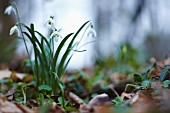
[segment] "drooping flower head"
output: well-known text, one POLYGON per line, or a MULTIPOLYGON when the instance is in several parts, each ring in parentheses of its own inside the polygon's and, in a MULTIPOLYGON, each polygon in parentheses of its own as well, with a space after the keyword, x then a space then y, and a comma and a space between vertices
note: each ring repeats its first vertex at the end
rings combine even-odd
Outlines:
POLYGON ((96 37, 97 35, 96 31, 94 30, 93 26, 91 26, 88 32, 87 36, 92 37, 96 37))
POLYGON ((13 26, 10 30, 10 33, 8 34, 13 35, 15 33, 17 33, 18 36, 20 36, 20 31, 17 25, 13 26))
POLYGON ((53 28, 54 26, 54 16, 50 16, 47 21, 46 24, 48 27, 53 28))
POLYGON ((13 11, 16 16, 16 9, 11 5, 7 7, 4 12, 5 14, 10 15, 13 11))
POLYGON ((56 29, 55 28, 50 36, 50 38, 52 38, 57 42, 60 40, 58 39, 62 37, 61 36, 59 32, 60 31, 56 29))

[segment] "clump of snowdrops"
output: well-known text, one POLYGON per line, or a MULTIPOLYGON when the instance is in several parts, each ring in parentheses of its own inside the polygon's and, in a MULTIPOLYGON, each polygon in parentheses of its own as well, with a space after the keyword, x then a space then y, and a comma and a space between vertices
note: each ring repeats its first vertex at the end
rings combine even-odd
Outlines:
MULTIPOLYGON (((29 63, 30 63, 34 74, 36 83, 39 88, 46 88, 51 89, 51 93, 56 94, 60 91, 62 95, 63 101, 63 108, 64 106, 64 85, 61 80, 61 77, 65 74, 66 70, 67 67, 75 51, 76 52, 83 52, 78 50, 79 48, 78 46, 81 40, 81 38, 77 43, 75 40, 77 36, 78 36, 80 32, 85 32, 88 28, 92 28, 92 24, 88 21, 83 24, 78 30, 76 33, 71 33, 67 35, 63 38, 61 38, 59 31, 59 29, 54 28, 54 16, 50 16, 46 23, 46 25, 50 26, 52 30, 51 36, 47 37, 43 36, 39 31, 35 30, 34 23, 29 26, 26 25, 20 21, 19 15, 16 4, 15 3, 11 3, 11 5, 6 8, 5 13, 9 15, 10 15, 12 11, 16 16, 17 18, 17 23, 12 27, 10 31, 10 35, 17 33, 19 38, 23 40, 29 59, 29 63), (28 51, 27 41, 31 42, 31 43, 33 47, 34 55, 34 60, 31 59, 31 56, 29 50, 28 51), (55 41, 59 42, 58 47, 55 51, 54 46, 54 41, 55 41), (62 51, 64 46, 66 46, 66 43, 68 43, 64 53, 60 52, 62 51), (59 55, 62 55, 61 59, 59 59, 59 55), (22 29, 25 28, 25 30, 22 29)), ((95 30, 91 30, 90 33, 93 32, 94 35, 96 35, 94 31, 95 30)))

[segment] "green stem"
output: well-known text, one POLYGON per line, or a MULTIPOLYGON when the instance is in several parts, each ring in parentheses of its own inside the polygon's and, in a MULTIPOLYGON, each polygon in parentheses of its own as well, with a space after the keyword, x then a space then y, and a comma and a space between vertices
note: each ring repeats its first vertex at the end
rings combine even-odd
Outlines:
POLYGON ((62 104, 63 108, 65 108, 64 99, 64 90, 63 86, 59 83, 59 86, 61 90, 62 96, 62 104))
POLYGON ((26 48, 26 51, 28 55, 29 59, 32 69, 33 70, 34 70, 33 67, 31 60, 31 56, 30 56, 26 42, 25 37, 24 37, 22 28, 20 23, 22 23, 20 21, 19 14, 16 3, 14 1, 12 4, 16 10, 17 20, 19 24, 18 23, 19 27, 19 28, 21 32, 21 34, 23 38, 24 44, 26 48))

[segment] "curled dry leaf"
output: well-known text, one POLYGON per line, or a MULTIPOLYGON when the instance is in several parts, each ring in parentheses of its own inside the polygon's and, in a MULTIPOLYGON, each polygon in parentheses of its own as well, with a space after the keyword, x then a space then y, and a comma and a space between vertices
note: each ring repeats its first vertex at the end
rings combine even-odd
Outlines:
POLYGON ((107 94, 103 93, 105 94, 101 94, 94 97, 89 101, 89 105, 92 106, 105 105, 109 105, 110 104, 110 100, 107 94))
POLYGON ((90 100, 88 104, 84 104, 80 106, 80 112, 83 113, 91 113, 89 112, 98 113, 110 113, 111 109, 110 108, 111 102, 107 94, 101 94, 99 95, 98 95, 94 97, 90 100))
POLYGON ((12 72, 11 77, 13 81, 18 82, 22 80, 26 77, 27 74, 23 73, 20 73, 12 72))
POLYGON ((22 73, 12 72, 8 70, 0 70, 0 80, 8 78, 11 78, 12 80, 17 82, 23 79, 26 75, 27 74, 22 73))

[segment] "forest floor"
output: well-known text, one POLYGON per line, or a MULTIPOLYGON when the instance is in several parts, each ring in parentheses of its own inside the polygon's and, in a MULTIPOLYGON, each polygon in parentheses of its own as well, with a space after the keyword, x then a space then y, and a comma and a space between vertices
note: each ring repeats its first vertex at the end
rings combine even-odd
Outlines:
POLYGON ((9 70, 7 66, 6 68, 1 65, 0 76, 0 112, 3 113, 61 113, 65 112, 72 113, 162 113, 166 113, 170 111, 170 103, 169 105, 170 97, 170 91, 169 87, 170 83, 170 71, 169 73, 170 65, 170 58, 161 61, 151 62, 149 66, 144 68, 146 70, 139 74, 137 73, 128 74, 121 72, 113 72, 107 69, 96 69, 86 68, 81 71, 74 72, 68 73, 61 79, 65 86, 65 107, 62 106, 61 98, 61 93, 59 90, 58 95, 48 94, 48 89, 43 90, 39 90, 36 85, 32 74, 19 73, 17 70, 13 71, 9 70))

